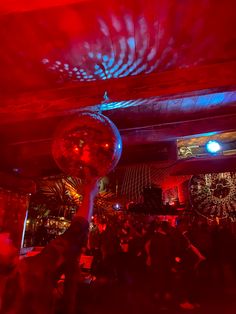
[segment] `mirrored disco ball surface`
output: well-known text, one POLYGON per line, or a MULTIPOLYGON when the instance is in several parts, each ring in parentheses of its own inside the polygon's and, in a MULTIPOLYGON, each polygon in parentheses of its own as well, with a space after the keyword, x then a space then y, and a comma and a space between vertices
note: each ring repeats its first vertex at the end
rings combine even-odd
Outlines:
POLYGON ((55 161, 60 169, 67 174, 78 177, 85 180, 92 177, 97 179, 109 173, 117 164, 120 158, 122 150, 122 143, 120 134, 116 126, 108 118, 101 114, 90 112, 82 112, 63 124, 57 131, 52 144, 52 153, 55 161))

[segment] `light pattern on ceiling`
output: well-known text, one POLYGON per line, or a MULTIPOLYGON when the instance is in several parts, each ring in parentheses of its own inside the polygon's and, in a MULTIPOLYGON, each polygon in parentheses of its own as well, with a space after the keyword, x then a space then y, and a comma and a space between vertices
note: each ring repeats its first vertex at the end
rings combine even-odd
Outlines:
MULTIPOLYGON (((105 79, 123 77, 130 75, 136 75, 142 73, 148 74, 156 70, 159 64, 165 63, 165 68, 167 69, 176 62, 177 54, 173 54, 170 58, 174 42, 173 38, 164 39, 165 43, 165 47, 161 52, 159 51, 162 45, 164 30, 158 21, 155 21, 153 25, 149 25, 144 14, 136 17, 130 12, 126 11, 123 15, 118 16, 113 11, 108 17, 108 22, 101 17, 97 17, 99 36, 109 39, 109 44, 104 52, 104 44, 93 39, 79 44, 71 43, 70 48, 73 54, 71 59, 75 62, 70 63, 60 60, 52 60, 49 58, 43 58, 42 62, 48 70, 58 74, 58 80, 63 81, 94 81, 98 79, 105 79), (151 32, 155 33, 154 37, 150 38, 151 32), (114 40, 115 37, 119 40, 114 40)), ((185 63, 181 67, 187 66, 185 63)))
POLYGON ((1 84, 15 86, 24 88, 46 86, 69 81, 86 81, 99 80, 173 70, 232 61, 235 57, 235 33, 233 32, 235 21, 234 1, 225 1, 212 4, 205 0, 182 2, 177 0, 159 1, 127 0, 95 1, 94 0, 74 4, 17 14, 8 14, 0 17, 0 26, 1 46, 0 57, 2 69, 0 76, 1 84))
MULTIPOLYGON (((70 22, 66 29, 67 33, 72 33, 73 37, 67 44, 66 50, 58 54, 53 50, 42 61, 49 70, 58 74, 58 79, 62 81, 72 80, 77 81, 91 81, 99 79, 105 79, 123 77, 131 75, 144 74, 176 68, 185 68, 205 63, 205 59, 212 58, 214 45, 216 40, 214 32, 209 31, 209 36, 203 36, 204 31, 209 28, 208 14, 214 15, 210 12, 210 8, 205 1, 198 2, 198 6, 192 7, 188 5, 182 6, 176 1, 166 1, 145 3, 137 1, 127 1, 122 5, 120 1, 110 4, 106 3, 104 7, 98 7, 90 12, 93 28, 93 34, 88 31, 85 37, 81 40, 81 30, 85 29, 80 24, 88 25, 79 11, 66 11, 67 18, 70 22), (202 38, 198 45, 194 40, 188 41, 191 37, 202 38), (199 12, 201 16, 201 24, 196 16, 199 12), (56 55, 64 57, 55 60, 56 55), (174 7, 175 15, 171 12, 174 7), (204 50, 210 45, 211 49, 204 50), (190 41, 193 46, 189 47, 190 41)), ((228 27, 231 20, 223 21, 222 16, 220 21, 228 27)), ((225 33, 223 42, 228 42, 225 33)))
POLYGON ((210 106, 212 108, 232 103, 236 101, 236 91, 231 91, 229 92, 211 93, 211 94, 181 97, 169 97, 168 99, 164 99, 160 97, 152 97, 145 99, 130 100, 126 101, 115 102, 105 101, 99 106, 100 110, 104 111, 116 109, 121 108, 126 108, 135 106, 148 105, 153 105, 158 104, 158 107, 162 108, 168 108, 173 111, 175 107, 178 110, 182 109, 184 112, 195 109, 202 109, 206 108, 210 106))

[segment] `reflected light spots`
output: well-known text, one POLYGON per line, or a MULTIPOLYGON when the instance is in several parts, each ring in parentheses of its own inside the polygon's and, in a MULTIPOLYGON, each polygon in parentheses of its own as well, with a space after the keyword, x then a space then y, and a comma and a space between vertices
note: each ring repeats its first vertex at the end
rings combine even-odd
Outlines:
MULTIPOLYGON (((140 74, 146 74, 151 73, 161 66, 163 70, 168 70, 173 66, 178 57, 173 51, 174 41, 172 37, 163 45, 162 41, 166 30, 160 26, 160 23, 153 23, 148 21, 144 13, 140 12, 140 14, 134 18, 132 12, 125 12, 125 14, 118 14, 111 11, 106 20, 98 15, 96 20, 97 26, 97 37, 89 37, 84 41, 74 41, 69 44, 70 53, 68 55, 69 60, 59 60, 50 56, 45 56, 41 61, 47 70, 51 71, 57 74, 60 82, 75 81, 89 81, 102 80, 130 76, 140 74), (104 38, 105 35, 105 42, 98 39, 104 38), (103 69, 98 65, 102 63, 103 69)), ((189 66, 182 62, 183 67, 189 66)))
POLYGON ((104 103, 100 106, 100 110, 104 111, 109 110, 120 108, 126 108, 135 106, 148 105, 157 105, 161 107, 168 107, 172 108, 180 109, 184 112, 192 111, 193 107, 196 110, 200 109, 204 106, 217 106, 217 107, 232 103, 236 101, 236 92, 223 92, 221 93, 216 93, 205 95, 186 97, 177 98, 169 99, 168 102, 158 97, 153 97, 146 99, 141 99, 125 101, 117 102, 108 102, 104 103))

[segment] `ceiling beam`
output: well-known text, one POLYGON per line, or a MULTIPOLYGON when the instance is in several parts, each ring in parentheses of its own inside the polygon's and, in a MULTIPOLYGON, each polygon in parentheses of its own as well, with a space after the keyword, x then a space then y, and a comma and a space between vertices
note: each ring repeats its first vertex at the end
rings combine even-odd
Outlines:
POLYGON ((212 156, 208 158, 194 158, 187 160, 180 160, 176 163, 174 165, 171 169, 170 173, 175 176, 184 175, 198 175, 200 172, 201 174, 208 173, 231 172, 235 172, 236 156, 234 155, 232 156, 224 156, 216 157, 212 156))
POLYGON ((122 140, 124 144, 129 146, 144 143, 155 143, 159 141, 169 141, 188 136, 195 136, 201 134, 203 135, 209 133, 220 133, 233 130, 235 129, 236 121, 236 113, 234 115, 211 117, 202 119, 198 119, 189 121, 183 121, 157 125, 152 128, 131 129, 126 131, 121 130, 122 140))
POLYGON ((143 99, 157 96, 161 97, 165 97, 187 93, 195 92, 208 89, 210 94, 210 90, 230 90, 236 88, 236 62, 230 62, 205 66, 201 66, 145 75, 133 76, 117 79, 103 80, 94 82, 71 84, 65 87, 39 91, 30 92, 11 96, 7 94, 0 99, 1 104, 0 115, 2 122, 17 121, 43 117, 48 117, 58 115, 64 115, 88 106, 95 107, 102 103, 105 91, 107 91, 109 99, 108 102, 117 102, 127 100, 143 99))

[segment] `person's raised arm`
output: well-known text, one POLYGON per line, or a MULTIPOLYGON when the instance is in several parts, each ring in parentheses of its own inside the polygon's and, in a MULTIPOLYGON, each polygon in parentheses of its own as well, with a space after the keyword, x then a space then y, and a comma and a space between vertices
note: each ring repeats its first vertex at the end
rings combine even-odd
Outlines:
POLYGON ((92 219, 91 218, 93 211, 93 209, 94 199, 98 191, 98 185, 97 180, 90 180, 89 182, 85 183, 84 188, 83 195, 83 199, 81 205, 78 209, 74 216, 74 218, 78 217, 82 217, 86 219, 88 222, 92 219))

